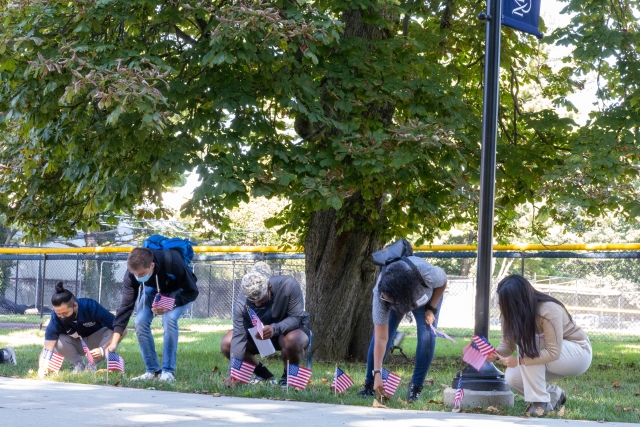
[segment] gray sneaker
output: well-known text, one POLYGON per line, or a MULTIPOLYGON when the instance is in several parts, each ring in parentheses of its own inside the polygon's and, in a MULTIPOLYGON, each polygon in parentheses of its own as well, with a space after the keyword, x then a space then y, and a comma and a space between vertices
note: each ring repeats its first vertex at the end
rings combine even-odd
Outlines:
POLYGON ((0 350, 4 352, 4 363, 8 363, 10 364, 17 365, 17 361, 15 351, 12 346, 11 348, 10 346, 0 350))

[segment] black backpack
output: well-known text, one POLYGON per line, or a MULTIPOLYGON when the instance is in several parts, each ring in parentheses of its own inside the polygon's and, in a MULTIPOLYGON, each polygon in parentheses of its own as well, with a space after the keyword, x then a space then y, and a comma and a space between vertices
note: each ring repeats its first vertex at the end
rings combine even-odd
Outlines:
POLYGON ((401 260, 407 264, 418 278, 423 287, 428 287, 417 268, 407 257, 413 255, 412 244, 405 239, 399 239, 399 240, 372 254, 374 264, 382 266, 381 273, 382 275, 385 271, 387 266, 392 263, 401 260))

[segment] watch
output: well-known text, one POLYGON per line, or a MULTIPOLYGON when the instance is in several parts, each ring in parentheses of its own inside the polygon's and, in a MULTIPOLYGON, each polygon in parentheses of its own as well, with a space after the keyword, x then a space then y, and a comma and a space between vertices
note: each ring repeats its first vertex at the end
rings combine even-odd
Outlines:
POLYGON ((428 304, 426 304, 426 309, 432 311, 432 312, 434 315, 437 314, 437 309, 433 307, 428 304))
POLYGON ((375 378, 375 374, 381 374, 381 370, 372 370, 372 374, 375 378))

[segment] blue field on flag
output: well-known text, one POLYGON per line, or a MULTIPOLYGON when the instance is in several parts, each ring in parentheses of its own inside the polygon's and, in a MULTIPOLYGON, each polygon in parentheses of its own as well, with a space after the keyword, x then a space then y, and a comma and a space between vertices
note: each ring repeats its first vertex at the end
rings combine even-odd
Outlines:
POLYGON ((247 310, 251 320, 252 324, 257 330, 260 335, 260 336, 263 340, 264 333, 263 335, 263 325, 257 314, 256 314, 254 310, 247 306, 247 310))
POLYGON ((383 388, 385 392, 389 395, 393 396, 401 380, 401 377, 391 372, 384 368, 381 369, 381 374, 383 382, 383 388))
POLYGON ((116 353, 114 352, 108 352, 107 368, 109 371, 116 370, 121 371, 123 374, 125 370, 124 365, 124 361, 122 357, 116 353))
POLYGON ((175 298, 170 297, 164 295, 160 293, 157 293, 152 304, 152 308, 162 308, 167 310, 171 310, 174 308, 175 304, 175 298))
POLYGON ((335 389, 336 391, 340 393, 347 389, 354 384, 353 380, 343 371, 337 366, 334 377, 331 387, 335 389))

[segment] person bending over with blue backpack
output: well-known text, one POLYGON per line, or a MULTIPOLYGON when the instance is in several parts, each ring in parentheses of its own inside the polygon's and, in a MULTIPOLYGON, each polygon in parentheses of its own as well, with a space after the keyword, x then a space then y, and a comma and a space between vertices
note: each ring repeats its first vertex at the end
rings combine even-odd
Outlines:
POLYGON ((124 277, 123 288, 120 306, 117 311, 114 323, 114 339, 108 349, 111 352, 116 352, 118 339, 125 329, 135 307, 136 313, 135 328, 143 360, 147 372, 131 380, 150 380, 156 378, 162 381, 171 382, 175 380, 178 342, 178 320, 188 309, 197 297, 199 292, 196 284, 197 278, 187 265, 181 253, 177 250, 153 250, 145 248, 136 248, 131 251, 127 261, 128 270, 124 277), (151 323, 155 315, 161 316, 164 331, 162 367, 158 361, 153 336, 151 332, 151 323))

